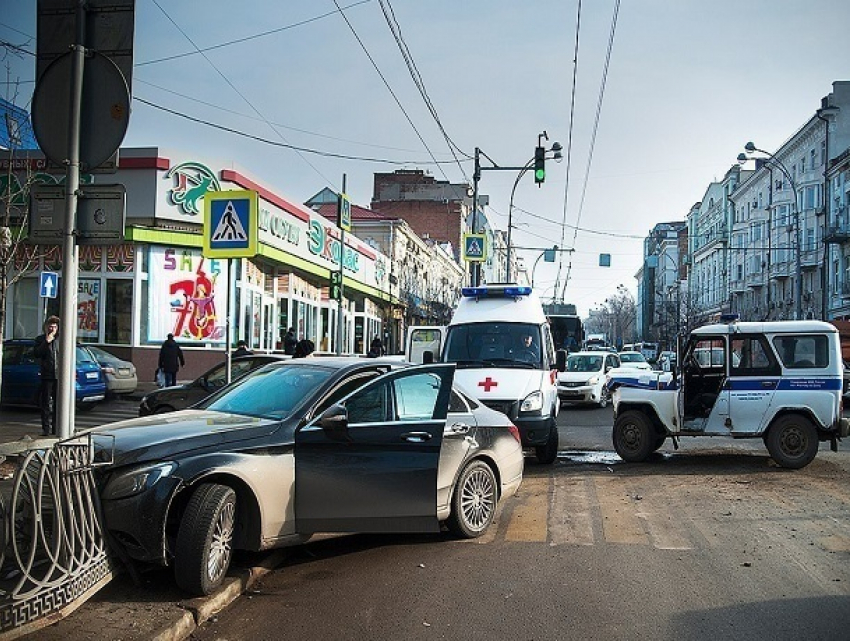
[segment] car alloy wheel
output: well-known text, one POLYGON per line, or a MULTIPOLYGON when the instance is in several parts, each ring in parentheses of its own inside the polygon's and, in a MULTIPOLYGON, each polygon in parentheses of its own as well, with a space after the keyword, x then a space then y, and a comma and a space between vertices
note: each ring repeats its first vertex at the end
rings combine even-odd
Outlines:
POLYGON ((485 463, 481 461, 473 461, 462 472, 457 483, 453 497, 452 511, 448 521, 448 525, 452 531, 466 538, 474 538, 483 534, 492 522, 494 517, 498 498, 496 486, 496 478, 491 468, 485 463))
POLYGON ((193 494, 184 512, 176 542, 174 567, 176 581, 181 588, 196 595, 207 595, 220 586, 229 567, 232 555, 236 516, 236 494, 232 488, 223 485, 209 484, 200 484, 193 494))

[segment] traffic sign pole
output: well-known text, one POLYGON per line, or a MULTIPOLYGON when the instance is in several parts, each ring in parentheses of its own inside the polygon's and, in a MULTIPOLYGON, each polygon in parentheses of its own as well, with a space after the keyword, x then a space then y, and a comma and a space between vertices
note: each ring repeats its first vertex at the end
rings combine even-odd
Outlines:
POLYGON ((337 224, 340 230, 339 282, 339 294, 336 333, 336 354, 340 356, 343 352, 343 322, 344 318, 343 301, 344 292, 343 283, 343 278, 344 274, 343 270, 345 250, 345 229, 342 218, 344 205, 343 201, 346 188, 347 175, 343 173, 342 182, 342 193, 338 197, 338 215, 337 224))
POLYGON ((77 246, 74 235, 76 224, 77 194, 79 188, 81 111, 85 57, 85 6, 81 2, 76 9, 76 43, 73 48, 72 84, 70 102, 68 138, 69 154, 66 175, 65 225, 62 247, 63 268, 60 328, 60 368, 57 395, 56 429, 60 439, 70 438, 73 434, 75 419, 75 352, 77 328, 78 266, 77 246))

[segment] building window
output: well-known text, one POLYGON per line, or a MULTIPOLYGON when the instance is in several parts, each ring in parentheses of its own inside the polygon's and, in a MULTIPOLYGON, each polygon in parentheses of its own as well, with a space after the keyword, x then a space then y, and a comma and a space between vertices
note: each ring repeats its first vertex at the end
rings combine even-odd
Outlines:
POLYGON ((131 280, 123 279, 119 280, 107 280, 106 287, 106 294, 104 342, 108 344, 127 345, 131 344, 133 284, 131 280))

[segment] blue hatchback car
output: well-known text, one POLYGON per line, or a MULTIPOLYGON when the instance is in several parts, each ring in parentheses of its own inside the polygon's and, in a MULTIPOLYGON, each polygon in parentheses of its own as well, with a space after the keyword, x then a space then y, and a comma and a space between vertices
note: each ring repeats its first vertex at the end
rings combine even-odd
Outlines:
MULTIPOLYGON (((35 343, 34 339, 12 339, 4 341, 2 369, 2 388, 0 392, 0 403, 7 405, 17 405, 38 406, 38 398, 40 386, 40 361, 33 353, 35 343)), ((104 399, 106 394, 106 381, 100 366, 87 349, 77 346, 76 351, 76 405, 79 411, 89 410, 98 402, 104 399)))

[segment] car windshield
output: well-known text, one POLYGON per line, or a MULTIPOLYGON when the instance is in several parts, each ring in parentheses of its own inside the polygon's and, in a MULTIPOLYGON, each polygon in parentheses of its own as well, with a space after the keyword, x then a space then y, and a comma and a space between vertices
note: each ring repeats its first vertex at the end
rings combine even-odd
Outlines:
POLYGON ((445 352, 445 361, 457 363, 458 368, 473 367, 527 368, 539 369, 542 365, 541 344, 541 334, 539 326, 527 323, 504 323, 487 322, 450 326, 447 334, 445 352))
POLYGON ((646 361, 642 354, 637 353, 620 353, 620 359, 622 362, 633 363, 645 363, 646 361))
POLYGON ((568 357, 567 364, 567 371, 576 372, 596 372, 600 370, 602 366, 603 358, 601 355, 585 355, 573 354, 568 357))
POLYGON ((211 410, 242 415, 275 419, 287 418, 299 404, 314 393, 330 377, 334 370, 326 367, 308 365, 289 366, 265 367, 255 371, 207 401, 200 403, 198 407, 211 410))

